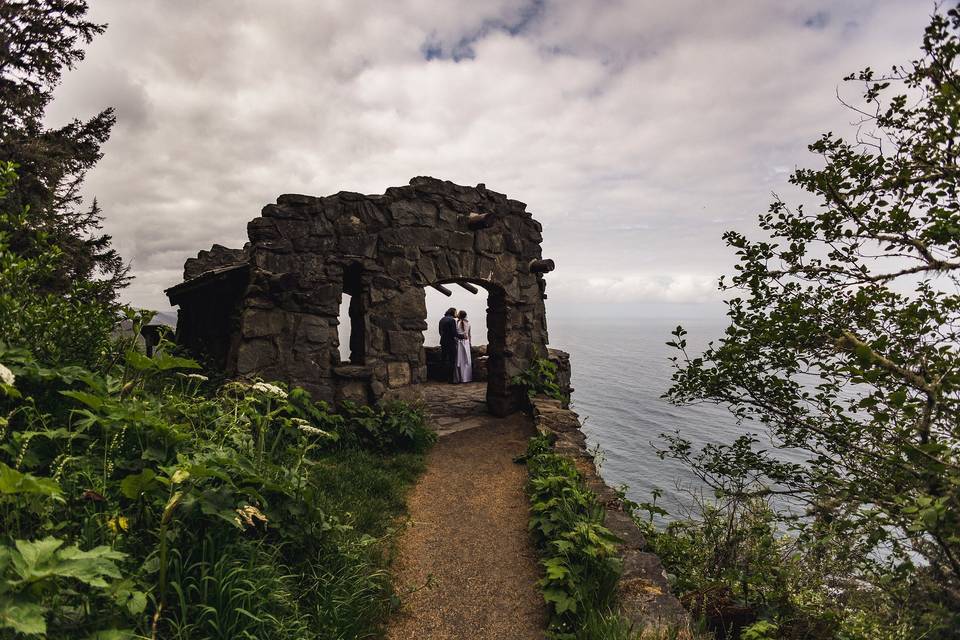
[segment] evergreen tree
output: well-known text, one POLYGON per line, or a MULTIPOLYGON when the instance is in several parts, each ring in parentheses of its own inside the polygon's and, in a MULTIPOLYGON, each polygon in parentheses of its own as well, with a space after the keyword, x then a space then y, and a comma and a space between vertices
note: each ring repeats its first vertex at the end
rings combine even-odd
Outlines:
POLYGON ((73 68, 84 56, 83 46, 105 30, 105 26, 85 19, 88 8, 86 0, 6 0, 0 4, 0 159, 17 163, 19 179, 0 203, 0 211, 27 211, 25 216, 17 218, 19 228, 1 229, 9 234, 10 250, 29 257, 33 250, 32 239, 39 230, 62 252, 59 264, 42 285, 47 292, 67 294, 76 282, 94 284, 83 288, 84 295, 91 295, 101 302, 113 302, 119 288, 126 284, 128 267, 111 246, 111 237, 102 232, 102 215, 95 199, 89 207, 84 206, 80 191, 85 174, 102 157, 101 146, 108 138, 116 118, 109 107, 87 120, 76 119, 59 128, 47 128, 42 119, 65 69, 73 68))

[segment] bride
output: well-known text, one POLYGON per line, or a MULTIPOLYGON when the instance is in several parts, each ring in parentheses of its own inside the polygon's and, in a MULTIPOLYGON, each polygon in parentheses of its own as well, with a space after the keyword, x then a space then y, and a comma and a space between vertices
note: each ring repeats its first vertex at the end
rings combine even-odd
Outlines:
POLYGON ((455 372, 454 381, 458 383, 472 382, 471 336, 470 324, 467 320, 467 315, 466 311, 462 310, 458 314, 457 329, 458 333, 457 350, 457 361, 455 372))

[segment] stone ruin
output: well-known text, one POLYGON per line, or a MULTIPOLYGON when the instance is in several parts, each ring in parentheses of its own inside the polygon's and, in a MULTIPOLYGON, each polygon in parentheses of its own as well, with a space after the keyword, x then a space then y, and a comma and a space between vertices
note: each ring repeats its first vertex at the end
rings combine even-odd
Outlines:
POLYGON ((176 340, 230 376, 283 381, 309 390, 316 399, 336 404, 346 400, 363 403, 411 397, 436 363, 436 349, 423 346, 423 331, 437 331, 436 318, 426 319, 425 287, 451 293, 445 285, 456 284, 476 293, 482 288, 488 293, 488 344, 474 349, 485 365, 489 412, 501 416, 522 408, 530 408, 537 431, 554 435, 556 452, 571 458, 605 511, 605 524, 622 540, 617 549, 625 568, 618 582, 619 610, 640 629, 683 628, 689 623, 686 612, 670 591, 665 570, 627 514, 617 493, 601 480, 577 415, 562 401, 539 397, 531 400, 511 380, 539 357, 548 357, 558 365, 560 388, 571 394, 569 355, 547 347, 544 274, 555 266, 541 257, 541 227, 526 210, 526 205, 480 186, 468 187, 420 176, 379 196, 342 192, 326 197, 283 195, 248 224, 249 243, 239 250, 216 245, 185 262, 184 282, 166 290, 171 303, 179 306, 176 340), (344 294, 350 295, 350 359, 340 361, 338 323, 344 294))
POLYGON ((476 293, 480 287, 488 294, 486 364, 488 409, 495 415, 505 415, 525 405, 524 392, 511 381, 536 358, 547 356, 544 273, 553 269, 553 261, 541 259, 541 226, 526 210, 526 205, 480 185, 467 187, 427 177, 417 177, 408 186, 389 188, 382 196, 343 192, 326 197, 284 194, 247 225, 249 241, 241 250, 216 245, 185 262, 184 281, 166 291, 171 303, 179 306, 176 340, 231 376, 281 381, 307 389, 316 399, 336 404, 346 400, 368 404, 403 396, 428 377, 427 353, 423 345, 423 330, 436 330, 436 317, 427 322, 425 286, 451 294, 445 285, 456 284, 476 293), (341 362, 338 329, 343 294, 350 295, 350 359, 341 362))

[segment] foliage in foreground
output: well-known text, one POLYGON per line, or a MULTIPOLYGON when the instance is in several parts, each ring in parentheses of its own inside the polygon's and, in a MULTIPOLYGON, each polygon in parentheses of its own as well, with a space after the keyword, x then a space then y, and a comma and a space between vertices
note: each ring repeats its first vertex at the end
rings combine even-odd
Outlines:
POLYGON ((809 147, 823 162, 822 168, 796 170, 790 181, 821 200, 815 212, 776 200, 758 222, 769 238, 755 241, 733 231, 724 237, 740 258, 735 277, 720 288, 728 293, 728 327, 722 339, 696 358, 688 355, 682 327, 671 344, 680 351, 669 397, 675 403, 711 402, 726 405, 742 422, 755 421, 767 427, 769 444, 750 432, 730 444, 712 444, 697 453, 683 437, 669 435, 666 454, 686 463, 718 495, 719 505, 709 505, 690 523, 673 523, 661 539, 661 552, 673 557, 679 581, 701 592, 717 584, 765 617, 764 637, 881 638, 953 638, 960 623, 960 324, 960 69, 960 11, 954 7, 935 15, 925 32, 920 58, 883 76, 869 69, 849 77, 864 84, 864 105, 853 108, 861 122, 853 142, 828 133, 809 147), (796 589, 808 602, 796 602, 790 591, 796 589), (790 530, 791 538, 779 538, 775 532, 790 530))
POLYGON ((525 458, 529 474, 528 492, 530 500, 531 516, 529 523, 545 574, 538 584, 550 611, 548 638, 587 640, 609 638, 611 630, 622 627, 610 610, 614 603, 615 587, 621 571, 621 565, 617 550, 618 539, 603 525, 604 511, 593 493, 586 488, 573 462, 567 457, 552 452, 552 444, 547 436, 538 436, 530 440, 525 458))
POLYGON ((672 589, 699 624, 715 633, 717 637, 768 640, 780 638, 839 638, 846 639, 887 638, 910 639, 922 636, 909 630, 916 618, 910 607, 908 576, 887 576, 883 591, 855 576, 859 561, 846 547, 845 541, 829 528, 810 529, 800 536, 783 530, 783 523, 767 498, 729 496, 719 499, 696 498, 693 508, 683 518, 669 513, 656 504, 657 493, 652 502, 634 503, 621 497, 643 532, 651 551, 659 556, 670 574, 672 589), (669 520, 665 526, 654 524, 657 516, 669 520))
POLYGON ((0 504, 0 633, 66 638, 112 637, 215 638, 349 638, 370 636, 391 606, 392 594, 384 566, 389 546, 381 542, 393 517, 402 512, 404 491, 423 466, 419 452, 431 440, 423 434, 423 417, 403 405, 363 412, 363 419, 333 414, 298 388, 288 392, 274 385, 231 383, 216 391, 204 389, 203 376, 185 372, 197 365, 162 351, 152 359, 128 350, 124 366, 105 372, 41 365, 28 351, 0 347, 0 504), (371 428, 375 431, 381 453, 364 446, 371 428))

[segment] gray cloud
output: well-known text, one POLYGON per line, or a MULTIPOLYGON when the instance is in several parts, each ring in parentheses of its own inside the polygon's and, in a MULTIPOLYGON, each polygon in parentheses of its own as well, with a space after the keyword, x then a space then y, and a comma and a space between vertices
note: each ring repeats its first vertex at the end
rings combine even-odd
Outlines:
MULTIPOLYGON (((162 289, 177 282, 184 259, 215 242, 240 246, 245 238, 245 223, 282 192, 325 194, 343 189, 374 193, 425 173, 466 184, 482 183, 524 201, 545 226, 545 251, 559 266, 549 279, 551 308, 568 310, 603 301, 627 304, 704 302, 714 299, 713 281, 733 263, 719 236, 725 228, 753 229, 754 214, 766 208, 772 190, 793 198, 785 179, 794 166, 814 163, 804 149, 822 130, 847 131, 850 116, 833 96, 842 76, 865 65, 881 68, 914 57, 932 4, 897 0, 837 0, 818 3, 589 0, 434 2, 426 0, 261 3, 246 1, 96 0, 92 16, 111 25, 89 48, 87 60, 66 78, 50 113, 52 124, 114 104, 119 120, 102 162, 88 177, 87 194, 98 197, 119 250, 132 261, 137 279, 126 295, 135 305, 168 309, 162 289)), ((840 87, 845 96, 856 97, 855 87, 840 87)))

